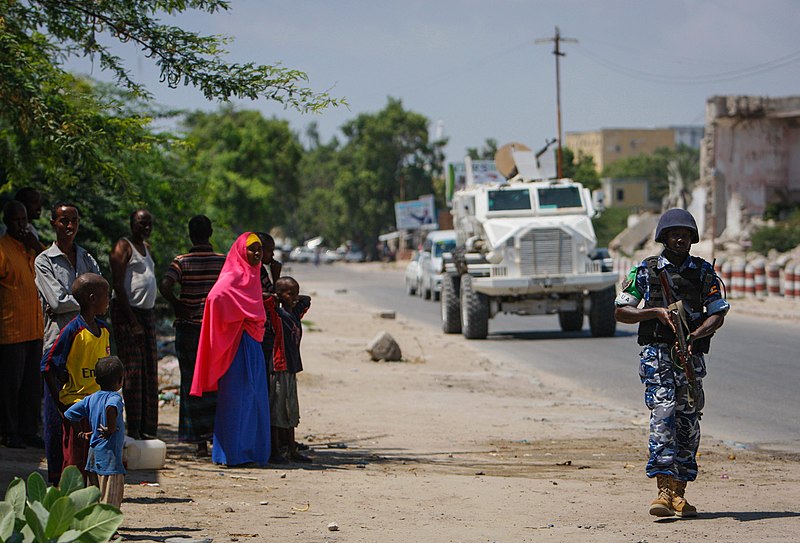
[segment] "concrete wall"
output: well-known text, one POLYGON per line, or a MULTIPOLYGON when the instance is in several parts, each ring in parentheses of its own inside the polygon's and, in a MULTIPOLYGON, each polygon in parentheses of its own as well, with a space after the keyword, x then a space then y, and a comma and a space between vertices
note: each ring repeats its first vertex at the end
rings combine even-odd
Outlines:
POLYGON ((778 98, 740 96, 718 97, 708 99, 706 117, 706 134, 701 151, 701 182, 711 193, 707 207, 711 220, 708 225, 712 235, 736 238, 743 232, 746 224, 754 217, 761 217, 769 204, 784 202, 800 202, 800 97, 778 98))

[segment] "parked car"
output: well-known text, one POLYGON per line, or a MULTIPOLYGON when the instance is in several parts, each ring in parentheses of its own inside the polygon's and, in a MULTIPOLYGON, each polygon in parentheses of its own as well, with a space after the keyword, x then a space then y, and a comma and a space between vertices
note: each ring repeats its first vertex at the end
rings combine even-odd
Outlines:
POLYGON ((414 251, 411 259, 407 265, 405 271, 405 290, 408 295, 413 295, 417 293, 417 291, 420 279, 420 268, 419 266, 420 252, 414 251))
POLYGON ((306 246, 298 246, 293 249, 290 253, 290 260, 296 262, 303 263, 314 262, 315 250, 306 246))
POLYGON ((611 257, 607 248, 595 248, 589 255, 592 260, 601 260, 601 270, 604 272, 613 271, 614 263, 613 258, 611 257))
POLYGON ((344 257, 344 255, 335 250, 329 249, 325 249, 321 256, 322 262, 330 264, 332 263, 341 261, 344 257))
POLYGON ((344 255, 344 262, 365 262, 365 256, 364 252, 360 249, 356 247, 350 247, 344 255))
POLYGON ((418 294, 425 299, 439 300, 441 293, 443 262, 443 254, 454 250, 457 245, 454 230, 442 230, 440 231, 433 231, 428 234, 423 245, 423 250, 419 260, 420 278, 418 285, 418 294))

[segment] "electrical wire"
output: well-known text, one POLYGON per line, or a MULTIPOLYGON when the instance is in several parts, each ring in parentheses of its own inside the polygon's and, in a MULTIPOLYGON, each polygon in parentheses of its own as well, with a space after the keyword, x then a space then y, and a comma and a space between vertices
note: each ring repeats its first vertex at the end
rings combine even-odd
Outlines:
POLYGON ((800 61, 800 50, 788 54, 769 61, 744 68, 713 74, 697 76, 672 76, 638 70, 607 60, 591 52, 584 47, 579 47, 573 50, 600 66, 634 79, 651 82, 669 84, 705 84, 732 81, 747 78, 787 66, 800 61))

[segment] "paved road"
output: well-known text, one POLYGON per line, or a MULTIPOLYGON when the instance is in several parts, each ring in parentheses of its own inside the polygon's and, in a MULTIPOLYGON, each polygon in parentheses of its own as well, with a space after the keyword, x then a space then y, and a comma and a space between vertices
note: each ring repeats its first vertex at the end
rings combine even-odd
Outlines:
MULTIPOLYGON (((716 438, 764 448, 800 452, 800 394, 796 391, 800 369, 800 336, 796 323, 781 322, 735 314, 735 302, 724 326, 716 335, 707 363, 709 374, 705 381, 707 404, 704 410, 703 431, 716 438)), ((494 355, 517 359, 539 370, 570 379, 601 397, 617 402, 623 407, 644 410, 641 385, 637 376, 638 351, 635 326, 621 324, 612 338, 592 338, 588 332, 561 333, 556 316, 522 317, 499 315, 490 321, 490 336, 484 341, 473 341, 472 345, 489 356, 494 355)), ((379 308, 394 309, 399 315, 436 327, 440 327, 439 304, 405 295, 402 271, 366 269, 357 265, 337 264, 318 268, 294 264, 296 277, 323 278, 340 283, 350 296, 379 308)))

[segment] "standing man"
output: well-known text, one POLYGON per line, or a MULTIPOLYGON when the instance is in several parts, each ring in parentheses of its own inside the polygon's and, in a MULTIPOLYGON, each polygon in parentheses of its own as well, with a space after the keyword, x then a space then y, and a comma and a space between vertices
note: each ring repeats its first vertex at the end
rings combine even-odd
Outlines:
POLYGON ((702 381, 706 374, 706 366, 703 354, 708 352, 712 335, 721 325, 730 306, 720 293, 720 282, 711 264, 698 257, 689 256, 691 245, 699 241, 698 230, 693 216, 683 209, 670 209, 662 215, 656 230, 655 241, 665 244, 661 255, 648 257, 630 271, 616 300, 615 316, 618 321, 629 324, 639 323, 638 342, 641 346, 639 374, 645 389, 645 404, 650 410, 649 459, 646 468, 646 475, 657 480, 658 496, 650 505, 649 514, 660 517, 676 516, 691 517, 697 516, 697 509, 685 500, 686 483, 697 478, 696 455, 700 440, 699 422, 704 404, 702 381), (644 307, 637 307, 644 298, 644 307))
MULTIPOLYGON (((32 221, 40 219, 43 202, 41 194, 37 189, 30 187, 23 187, 15 194, 14 199, 24 205, 26 210, 28 223, 27 232, 23 241, 25 245, 33 249, 38 255, 44 248, 39 239, 39 234, 32 221)), ((6 234, 6 226, 0 223, 0 235, 6 234)))
POLYGON ((130 219, 131 236, 122 238, 117 241, 110 255, 110 263, 114 293, 111 308, 112 325, 117 352, 125 367, 125 378, 123 388, 127 434, 136 439, 156 438, 158 423, 158 401, 157 352, 155 330, 155 314, 154 310, 157 288, 153 259, 146 241, 151 235, 153 223, 152 215, 144 209, 132 212, 130 219))
POLYGON ((40 414, 42 383, 38 365, 41 358, 43 321, 41 307, 37 298, 34 267, 35 250, 25 245, 29 234, 26 209, 22 203, 15 200, 6 203, 3 209, 3 221, 8 232, 0 238, 0 329, 0 361, 3 373, 0 382, 0 427, 3 444, 10 448, 24 448, 28 445, 41 446, 41 439, 37 436, 40 414))
POLYGON ((181 375, 179 426, 179 441, 196 444, 198 457, 208 456, 207 442, 212 438, 216 404, 216 393, 207 393, 200 397, 190 395, 205 303, 209 292, 215 283, 225 262, 225 255, 215 252, 209 240, 213 232, 211 221, 205 215, 198 215, 189 220, 188 227, 192 247, 189 252, 175 257, 160 283, 160 291, 165 299, 171 303, 175 313, 175 344, 181 375), (180 295, 176 296, 174 290, 175 283, 180 285, 180 295))
MULTIPOLYGON (((72 284, 77 277, 86 273, 100 274, 99 266, 94 258, 83 248, 75 243, 80 221, 80 213, 76 205, 68 202, 57 202, 51 209, 51 222, 57 240, 47 249, 37 256, 35 261, 36 275, 36 282, 44 318, 44 337, 43 350, 46 354, 53 345, 62 329, 75 317, 80 313, 80 307, 72 292, 72 284)), ((44 437, 48 468, 48 479, 51 484, 58 485, 63 464, 62 443, 62 416, 50 394, 44 394, 44 437)))

